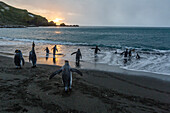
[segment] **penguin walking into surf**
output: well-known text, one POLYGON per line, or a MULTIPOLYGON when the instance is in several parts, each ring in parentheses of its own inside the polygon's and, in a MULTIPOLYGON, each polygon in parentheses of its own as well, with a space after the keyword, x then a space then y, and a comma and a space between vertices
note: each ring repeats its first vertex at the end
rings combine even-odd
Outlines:
POLYGON ((15 54, 16 53, 14 57, 14 62, 16 66, 16 68, 20 68, 21 69, 22 64, 24 67, 25 62, 23 57, 22 54, 21 50, 15 50, 15 54))
POLYGON ((62 71, 62 79, 64 84, 64 88, 65 92, 68 92, 70 90, 71 91, 72 86, 71 88, 72 84, 72 72, 75 72, 82 76, 83 74, 78 70, 74 68, 71 68, 69 64, 69 61, 65 60, 65 65, 63 66, 58 70, 53 73, 49 78, 50 79, 52 79, 56 74, 60 74, 62 71))
POLYGON ((43 51, 46 51, 46 60, 48 60, 49 54, 49 50, 47 46, 46 49, 43 51))
POLYGON ((82 60, 82 55, 80 51, 80 49, 76 50, 78 51, 72 53, 71 55, 76 54, 76 64, 79 65, 80 59, 81 58, 82 60))
POLYGON ((132 50, 130 49, 128 53, 130 58, 132 55, 132 50))
POLYGON ((33 66, 32 67, 32 68, 36 67, 36 63, 37 59, 35 51, 34 47, 35 49, 35 45, 33 41, 32 48, 32 49, 29 53, 29 63, 31 61, 33 66))
POLYGON ((123 55, 124 53, 124 63, 127 63, 128 49, 125 50, 125 51, 120 54, 123 55))
POLYGON ((53 52, 53 57, 56 53, 56 50, 58 53, 58 50, 56 46, 56 45, 52 48, 53 52))
POLYGON ((98 47, 97 45, 95 48, 91 48, 91 49, 95 49, 94 53, 97 54, 99 50, 100 51, 101 51, 98 47))
POLYGON ((49 50, 47 46, 46 49, 43 51, 46 51, 46 54, 49 54, 49 50))
POLYGON ((140 59, 140 57, 138 53, 137 52, 136 59, 140 59))

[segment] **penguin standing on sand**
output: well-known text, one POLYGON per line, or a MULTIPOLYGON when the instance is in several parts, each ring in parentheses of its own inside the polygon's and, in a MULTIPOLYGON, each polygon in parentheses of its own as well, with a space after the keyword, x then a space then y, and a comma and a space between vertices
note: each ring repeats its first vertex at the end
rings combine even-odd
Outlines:
POLYGON ((34 47, 35 47, 35 45, 33 41, 32 48, 32 49, 29 53, 29 63, 31 60, 33 67, 32 65, 33 68, 36 67, 36 63, 37 59, 34 47))
POLYGON ((53 50, 53 55, 57 54, 56 53, 56 50, 58 53, 58 50, 56 46, 56 45, 52 48, 53 50))
POLYGON ((47 46, 46 49, 43 51, 46 51, 46 54, 49 54, 49 50, 47 46))
POLYGON ((76 64, 78 64, 79 66, 80 58, 82 59, 82 56, 79 48, 77 51, 72 53, 71 55, 76 54, 76 64))
POLYGON ((68 89, 71 90, 72 80, 72 72, 75 72, 81 75, 82 77, 82 73, 78 70, 70 67, 69 63, 70 62, 66 60, 65 63, 65 65, 58 70, 53 73, 49 78, 50 79, 52 79, 56 74, 60 74, 62 71, 62 78, 64 85, 65 90, 67 93, 68 89))
POLYGON ((47 46, 46 49, 43 51, 46 51, 46 60, 48 60, 49 54, 49 50, 47 46))
POLYGON ((16 66, 16 68, 21 68, 22 64, 23 66, 25 62, 23 56, 22 57, 22 52, 19 50, 15 50, 15 54, 16 53, 14 57, 14 62, 16 66))

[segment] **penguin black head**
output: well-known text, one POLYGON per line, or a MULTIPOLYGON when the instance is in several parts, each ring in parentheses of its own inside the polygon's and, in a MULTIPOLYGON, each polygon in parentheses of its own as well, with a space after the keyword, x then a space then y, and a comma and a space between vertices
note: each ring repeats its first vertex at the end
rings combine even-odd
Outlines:
POLYGON ((67 60, 65 60, 65 64, 69 64, 69 61, 67 60))
POLYGON ((32 47, 35 47, 35 44, 33 40, 32 47))
POLYGON ((20 51, 16 50, 15 49, 15 53, 18 53, 20 51))
POLYGON ((65 63, 69 63, 69 61, 67 60, 65 60, 65 63))

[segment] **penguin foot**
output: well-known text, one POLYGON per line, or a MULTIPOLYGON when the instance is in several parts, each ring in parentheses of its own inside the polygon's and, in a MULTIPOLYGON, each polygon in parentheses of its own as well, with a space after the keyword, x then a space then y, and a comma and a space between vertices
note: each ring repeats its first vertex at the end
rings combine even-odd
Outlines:
POLYGON ((21 111, 26 112, 27 112, 29 111, 25 108, 21 111))
POLYGON ((17 66, 16 69, 22 69, 22 67, 21 66, 17 66))
POLYGON ((31 67, 34 68, 37 66, 35 65, 33 66, 31 67))
POLYGON ((72 88, 69 88, 70 93, 72 90, 72 88))
POLYGON ((65 92, 67 95, 69 91, 67 90, 65 90, 65 92))

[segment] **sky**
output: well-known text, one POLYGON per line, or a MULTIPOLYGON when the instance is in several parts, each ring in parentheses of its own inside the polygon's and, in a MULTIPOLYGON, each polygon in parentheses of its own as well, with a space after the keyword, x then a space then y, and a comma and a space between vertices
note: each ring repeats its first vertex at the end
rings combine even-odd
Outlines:
POLYGON ((55 20, 56 18, 63 19, 58 21, 63 22, 67 24, 76 24, 84 26, 136 26, 165 27, 170 27, 170 0, 0 0, 2 1, 17 8, 26 9, 30 12, 35 13, 33 14, 38 14, 45 17, 49 20, 55 20))

